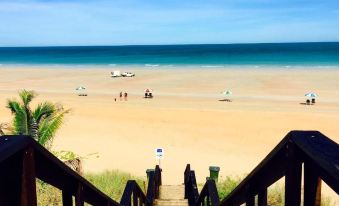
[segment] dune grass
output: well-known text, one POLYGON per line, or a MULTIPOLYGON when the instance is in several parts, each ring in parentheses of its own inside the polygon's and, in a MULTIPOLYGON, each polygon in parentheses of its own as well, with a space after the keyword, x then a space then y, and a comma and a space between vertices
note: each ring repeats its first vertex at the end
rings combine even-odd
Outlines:
POLYGON ((114 171, 107 171, 100 173, 91 173, 85 174, 85 178, 90 182, 95 185, 98 189, 102 191, 113 199, 119 202, 122 195, 124 191, 124 189, 128 180, 136 180, 142 190, 145 192, 146 188, 146 179, 142 177, 133 176, 129 173, 123 172, 116 170, 112 170, 114 171))
MULTIPOLYGON (((134 176, 128 173, 117 170, 111 171, 106 171, 99 173, 87 173, 84 175, 86 179, 107 195, 119 203, 125 187, 128 180, 136 180, 142 190, 145 190, 146 178, 134 176)), ((37 191, 38 205, 47 206, 57 206, 62 205, 62 196, 61 191, 54 187, 39 180, 37 180, 37 191)))

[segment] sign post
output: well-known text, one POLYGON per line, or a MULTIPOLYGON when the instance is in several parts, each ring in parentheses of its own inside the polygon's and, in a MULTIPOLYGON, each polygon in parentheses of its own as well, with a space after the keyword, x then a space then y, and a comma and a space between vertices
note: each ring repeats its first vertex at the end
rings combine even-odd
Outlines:
POLYGON ((159 163, 159 167, 161 168, 161 159, 165 158, 164 157, 164 149, 162 148, 157 148, 155 149, 155 153, 156 159, 157 159, 159 163))

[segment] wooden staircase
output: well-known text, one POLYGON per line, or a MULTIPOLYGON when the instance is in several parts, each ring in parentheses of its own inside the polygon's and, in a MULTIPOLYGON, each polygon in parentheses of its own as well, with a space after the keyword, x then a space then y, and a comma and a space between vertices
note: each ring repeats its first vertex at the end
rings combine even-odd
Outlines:
POLYGON ((184 185, 161 185, 160 187, 160 191, 159 198, 154 200, 154 205, 159 206, 188 206, 188 200, 184 198, 185 193, 185 189, 184 185))

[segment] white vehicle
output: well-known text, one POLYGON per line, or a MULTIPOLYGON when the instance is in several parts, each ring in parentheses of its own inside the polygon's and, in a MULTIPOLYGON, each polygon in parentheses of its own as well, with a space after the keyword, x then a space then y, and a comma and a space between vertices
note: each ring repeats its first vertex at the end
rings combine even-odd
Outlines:
POLYGON ((120 71, 115 71, 111 72, 111 77, 121 77, 122 76, 120 71))
POLYGON ((124 77, 133 77, 136 75, 134 73, 128 72, 123 72, 122 75, 124 77))

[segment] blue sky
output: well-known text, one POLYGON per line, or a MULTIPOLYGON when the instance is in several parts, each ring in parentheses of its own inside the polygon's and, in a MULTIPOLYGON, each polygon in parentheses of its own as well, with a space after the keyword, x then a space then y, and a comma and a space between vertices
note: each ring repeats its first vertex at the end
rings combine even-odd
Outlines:
POLYGON ((77 45, 124 45, 147 44, 188 44, 211 43, 246 43, 269 42, 297 42, 320 41, 339 41, 339 2, 332 0, 205 0, 100 0, 0 0, 0 46, 24 46, 77 45))

